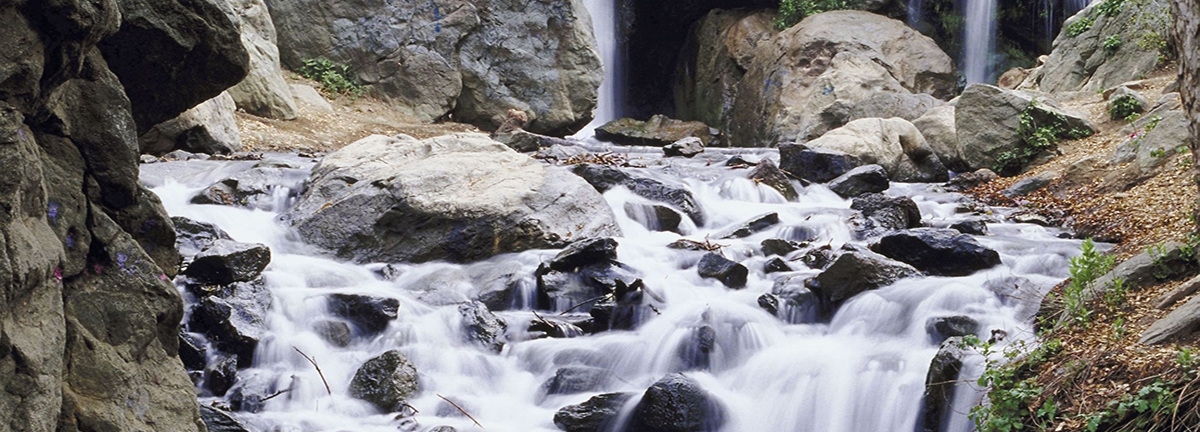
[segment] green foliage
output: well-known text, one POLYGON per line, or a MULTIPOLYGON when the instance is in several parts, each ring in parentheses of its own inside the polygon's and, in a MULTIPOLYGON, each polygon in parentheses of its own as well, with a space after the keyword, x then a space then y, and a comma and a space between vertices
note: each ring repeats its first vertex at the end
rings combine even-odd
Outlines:
POLYGON ((1120 278, 1116 278, 1108 285, 1105 294, 1105 301, 1109 307, 1114 309, 1118 308, 1125 303, 1126 295, 1128 292, 1128 288, 1125 284, 1125 280, 1120 278))
POLYGON ((1123 42, 1119 35, 1114 34, 1105 38, 1103 42, 1103 46, 1106 52, 1111 55, 1120 49, 1123 44, 1123 42))
POLYGON ((1134 118, 1143 108, 1135 96, 1126 94, 1118 97, 1112 100, 1109 110, 1110 117, 1114 120, 1129 119, 1134 118))
POLYGON ((1091 28, 1094 23, 1094 19, 1090 17, 1082 17, 1069 25, 1066 29, 1068 36, 1073 37, 1078 36, 1091 28))
POLYGON ((852 0, 780 0, 774 24, 777 29, 782 30, 792 27, 806 17, 812 15, 828 11, 839 10, 855 9, 856 2, 852 0))
POLYGON ((1165 421, 1170 415, 1176 404, 1176 398, 1171 382, 1160 379, 1143 387, 1133 394, 1128 394, 1118 400, 1110 402, 1106 410, 1098 411, 1087 416, 1087 431, 1094 432, 1105 430, 1110 430, 1119 425, 1121 430, 1142 431, 1151 431, 1156 430, 1155 425, 1165 421), (1109 428, 1100 429, 1105 426, 1109 428))
POLYGON ((1069 263, 1070 283, 1063 290, 1062 298, 1065 313, 1071 318, 1072 322, 1081 324, 1088 322, 1091 312, 1086 303, 1085 291, 1090 284, 1112 268, 1114 261, 1113 257, 1105 255, 1096 249, 1093 241, 1089 238, 1081 244, 1081 255, 1071 259, 1069 263))
POLYGON ((1166 151, 1160 147, 1159 148, 1155 148, 1151 150, 1150 155, 1151 157, 1156 158, 1160 158, 1165 156, 1166 155, 1166 151))
POLYGON ((1139 49, 1156 51, 1159 64, 1164 63, 1176 56, 1171 48, 1169 30, 1173 25, 1173 17, 1169 8, 1156 6, 1148 0, 1131 0, 1134 5, 1139 8, 1137 16, 1137 25, 1144 30, 1138 42, 1139 49))
POLYGON ((364 89, 359 85, 351 72, 349 66, 338 64, 326 59, 309 59, 304 61, 304 65, 300 68, 299 73, 304 77, 318 82, 326 93, 333 96, 347 95, 354 99, 362 96, 364 89))
POLYGON ((1160 116, 1156 115, 1151 117, 1148 121, 1144 127, 1145 132, 1149 132, 1154 130, 1159 124, 1163 118, 1160 116))
POLYGON ((1004 175, 1016 174, 1026 165, 1043 152, 1055 148, 1060 138, 1079 135, 1086 136, 1088 132, 1074 130, 1066 131, 1061 127, 1067 123, 1066 118, 1056 113, 1051 124, 1043 124, 1036 119, 1033 114, 1036 107, 1036 100, 1031 102, 1022 112, 1019 119, 1018 134, 1022 140, 1014 149, 1000 153, 992 170, 1004 175))
POLYGON ((1194 353, 1192 348, 1186 347, 1180 347, 1175 360, 1176 364, 1190 373, 1196 371, 1198 359, 1194 353))
MULTIPOLYGON (((1169 252, 1165 244, 1159 244, 1148 247, 1146 252, 1151 256, 1152 260, 1153 269, 1152 273, 1155 278, 1159 280, 1164 280, 1170 277, 1173 273, 1168 262, 1169 252)), ((1161 157, 1165 152, 1160 148, 1153 150, 1160 153, 1156 156, 1152 150, 1152 157, 1161 157)))
MULTIPOLYGON (((1010 432, 1024 430, 1045 429, 1058 415, 1058 406, 1051 398, 1047 398, 1039 405, 1035 405, 1044 389, 1037 385, 1035 375, 1036 369, 1063 350, 1061 341, 1056 339, 1046 342, 1026 354, 1023 359, 1018 359, 1024 352, 1025 345, 1023 342, 1003 351, 1004 362, 988 359, 987 366, 977 384, 989 388, 987 396, 982 403, 971 410, 971 416, 978 432, 1010 432)), ((991 352, 991 346, 984 344, 981 351, 985 356, 991 352)))
POLYGON ((1096 9, 1101 15, 1108 17, 1114 17, 1120 13, 1125 0, 1105 0, 1099 4, 1096 9))

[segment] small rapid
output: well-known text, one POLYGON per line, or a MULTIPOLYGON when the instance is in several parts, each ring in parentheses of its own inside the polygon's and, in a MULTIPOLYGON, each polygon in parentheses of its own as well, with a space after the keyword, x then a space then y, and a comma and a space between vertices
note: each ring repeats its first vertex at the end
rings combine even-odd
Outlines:
MULTIPOLYGON (((475 421, 492 431, 557 431, 552 418, 561 407, 581 403, 601 393, 630 392, 639 395, 667 373, 684 372, 720 401, 727 411, 723 431, 909 432, 918 420, 927 372, 939 346, 925 329, 929 319, 965 315, 980 322, 979 337, 986 339, 994 329, 1008 334, 1006 342, 1035 340, 1030 321, 1042 295, 1066 276, 1068 258, 1078 253, 1079 241, 1059 238, 1059 229, 1004 222, 1005 209, 988 209, 990 235, 977 237, 980 243, 1001 253, 1002 265, 964 277, 914 277, 849 299, 826 321, 805 313, 772 315, 757 303, 782 277, 805 279, 821 272, 798 261, 788 262, 794 271, 768 274, 759 244, 765 239, 806 237, 812 245, 868 245, 875 238, 860 238, 851 204, 822 185, 793 184, 801 197, 789 202, 775 190, 746 178, 747 170, 725 167, 719 151, 689 160, 647 156, 658 149, 622 149, 650 167, 637 170, 666 183, 688 187, 706 214, 705 224, 684 223, 679 229, 687 239, 718 244, 723 255, 751 269, 744 289, 733 289, 697 274, 696 263, 704 253, 667 248, 682 235, 647 228, 648 217, 626 205, 650 202, 620 187, 603 194, 625 235, 616 239, 618 258, 645 281, 649 311, 635 318, 640 324, 631 331, 612 330, 566 338, 534 338, 530 323, 547 318, 570 320, 588 316, 559 305, 553 310, 537 310, 536 268, 559 251, 539 250, 503 255, 475 263, 381 263, 360 265, 329 258, 299 240, 279 216, 303 185, 298 178, 277 186, 277 207, 271 211, 189 203, 192 196, 213 182, 250 168, 254 162, 187 161, 144 165, 143 180, 159 196, 170 214, 215 224, 240 242, 263 243, 272 249, 272 261, 262 276, 271 301, 265 321, 269 333, 256 348, 252 367, 239 371, 234 393, 255 391, 272 397, 242 417, 256 430, 278 432, 355 431, 423 431, 442 425, 476 431, 475 421), (360 365, 387 350, 401 350, 418 370, 421 391, 408 400, 412 416, 379 412, 373 405, 349 396, 349 384, 360 365), (333 318, 326 298, 332 294, 359 294, 399 300, 399 317, 376 336, 357 335, 344 347, 319 336, 316 324, 333 318), (497 353, 465 341, 458 306, 485 293, 505 290, 513 293, 506 309, 493 311, 508 324, 506 345, 497 353), (576 365, 602 369, 608 377, 599 390, 570 394, 547 394, 542 386, 562 367, 576 365), (719 232, 767 212, 779 213, 779 224, 746 238, 715 240, 719 232), (693 347, 702 328, 711 330, 711 348, 700 356, 693 347), (321 369, 317 370, 299 351, 311 357, 321 369)), ((893 183, 888 195, 913 197, 927 226, 944 227, 969 217, 961 195, 939 191, 935 185, 893 183)), ((966 414, 980 398, 979 389, 964 375, 945 432, 965 432, 972 429, 966 414)), ((315 161, 280 155, 302 170, 311 170, 315 161)), ((627 402, 614 432, 626 421, 639 396, 627 402)), ((227 402, 202 391, 200 403, 227 402)), ((777 159, 777 151, 759 151, 759 157, 777 159)))

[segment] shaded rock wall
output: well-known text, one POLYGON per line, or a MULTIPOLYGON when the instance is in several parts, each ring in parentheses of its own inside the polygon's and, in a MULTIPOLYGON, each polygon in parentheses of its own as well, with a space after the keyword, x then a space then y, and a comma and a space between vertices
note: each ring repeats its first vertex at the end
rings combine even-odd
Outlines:
POLYGON ((246 73, 246 53, 241 48, 236 29, 218 5, 203 0, 15 0, 0 6, 0 101, 0 203, 0 413, 0 431, 202 431, 193 388, 177 356, 182 300, 169 281, 179 260, 173 227, 157 198, 137 182, 138 131, 171 117, 237 83, 246 73))

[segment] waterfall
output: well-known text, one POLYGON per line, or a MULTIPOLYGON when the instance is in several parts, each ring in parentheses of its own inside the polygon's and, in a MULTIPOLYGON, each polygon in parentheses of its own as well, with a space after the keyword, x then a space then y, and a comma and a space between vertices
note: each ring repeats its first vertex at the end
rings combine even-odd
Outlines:
POLYGON ((1057 2, 1054 0, 1041 0, 1039 4, 1040 16, 1034 16, 1035 20, 1040 20, 1046 47, 1050 47, 1056 35, 1054 29, 1058 23, 1055 18, 1055 7, 1057 2))
POLYGON ((968 83, 982 83, 991 81, 990 60, 995 48, 997 14, 998 10, 998 0, 965 0, 966 4, 964 53, 962 70, 968 83))
MULTIPOLYGON (((688 238, 702 241, 766 212, 778 213, 779 224, 749 237, 718 240, 724 255, 750 268, 746 287, 734 290, 696 274, 700 253, 666 247, 681 235, 648 229, 644 214, 621 210, 649 202, 621 186, 603 194, 625 236, 618 238, 618 258, 654 289, 656 309, 634 330, 531 340, 526 330, 539 316, 575 322, 588 314, 557 310, 532 311, 534 278, 540 264, 558 251, 537 250, 503 255, 476 263, 392 263, 394 277, 377 274, 380 264, 360 265, 321 255, 297 241, 277 212, 287 207, 285 200, 273 211, 191 203, 191 197, 211 183, 249 168, 254 162, 199 161, 144 164, 142 179, 162 200, 168 213, 218 225, 237 241, 264 243, 273 251, 263 284, 274 300, 264 320, 270 332, 254 353, 253 366, 238 371, 240 389, 260 396, 276 394, 253 411, 237 413, 255 430, 293 432, 355 431, 366 432, 427 431, 444 424, 465 431, 479 429, 437 395, 454 400, 490 431, 557 432, 552 420, 557 410, 609 391, 639 394, 667 373, 685 371, 726 407, 725 431, 858 432, 911 431, 918 417, 927 371, 939 345, 926 330, 932 318, 965 315, 978 321, 980 337, 1000 328, 1017 340, 1033 334, 1030 317, 1043 293, 1066 277, 1067 259, 1078 254, 1079 241, 1057 238, 1061 230, 1025 224, 989 222, 990 234, 977 240, 1002 255, 1002 265, 967 276, 912 278, 851 298, 826 322, 817 321, 781 302, 777 316, 762 309, 758 299, 784 277, 808 278, 822 271, 793 259, 790 273, 764 273, 763 239, 804 237, 816 245, 865 247, 872 239, 859 237, 851 204, 822 185, 804 186, 793 180, 800 197, 790 202, 772 188, 748 179, 745 172, 703 158, 670 160, 670 170, 659 167, 658 148, 622 148, 637 153, 650 166, 636 171, 692 192, 707 216, 704 223, 679 226, 688 238), (401 350, 420 372, 421 390, 407 400, 418 414, 401 419, 350 396, 348 384, 362 362, 389 350, 401 350), (400 316, 376 336, 361 335, 339 346, 319 336, 319 323, 336 318, 325 305, 330 294, 360 294, 399 300, 400 316), (480 349, 464 338, 456 304, 497 283, 505 284, 516 278, 511 309, 495 312, 509 323, 509 344, 499 353, 480 349), (616 377, 593 389, 572 394, 546 394, 538 389, 561 368, 572 364, 597 368, 616 377), (697 368, 687 355, 701 326, 710 329, 712 341, 704 366, 697 368), (324 374, 319 374, 295 349, 314 356, 324 374)), ((961 197, 924 185, 893 183, 888 195, 913 197, 927 224, 942 227, 974 216, 959 212, 961 197)), ((967 414, 981 396, 970 384, 979 372, 975 367, 959 386, 943 432, 972 431, 967 414)), ((201 404, 228 403, 229 399, 204 393, 201 404)), ((314 162, 291 157, 294 164, 310 171, 314 162)), ((778 151, 764 150, 760 157, 778 160, 778 151)), ((1007 212, 996 208, 997 219, 1007 212)))
POLYGON ((583 0, 591 16, 595 35, 604 70, 604 77, 598 93, 598 102, 593 121, 573 136, 579 138, 591 137, 596 128, 620 117, 624 99, 623 95, 624 53, 620 41, 620 0, 583 0))
POLYGON ((922 0, 909 0, 907 6, 907 23, 910 27, 917 28, 920 23, 923 11, 922 10, 922 0))
POLYGON ((1090 0, 1064 0, 1064 9, 1065 17, 1069 17, 1072 16, 1089 5, 1090 0))

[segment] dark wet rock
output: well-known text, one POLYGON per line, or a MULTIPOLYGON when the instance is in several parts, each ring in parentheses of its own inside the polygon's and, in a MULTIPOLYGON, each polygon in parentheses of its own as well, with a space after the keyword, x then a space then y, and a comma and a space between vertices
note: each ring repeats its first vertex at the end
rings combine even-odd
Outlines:
POLYGON ((267 399, 276 396, 280 396, 279 390, 276 386, 275 378, 271 372, 250 370, 243 370, 239 375, 238 383, 227 393, 230 406, 234 411, 255 413, 261 411, 267 399))
POLYGON ((948 229, 919 228, 891 233, 881 238, 879 243, 873 246, 872 250, 886 256, 909 264, 922 271, 932 275, 963 276, 998 265, 1001 261, 998 252, 980 245, 973 237, 948 229))
POLYGON ((215 396, 224 396, 229 389, 233 386, 237 379, 237 365, 238 361, 235 356, 224 356, 205 369, 205 388, 215 396))
POLYGON ((994 172, 987 168, 982 168, 976 171, 964 173, 958 175, 950 179, 944 186, 948 191, 961 192, 989 182, 1000 177, 994 172))
POLYGON ((672 249, 695 251, 702 251, 707 252, 715 249, 717 246, 711 243, 702 242, 686 239, 680 239, 669 244, 665 247, 672 249))
POLYGON ((252 364, 254 351, 258 344, 268 333, 265 319, 272 303, 270 294, 262 285, 261 281, 241 282, 220 288, 217 292, 203 297, 197 306, 193 309, 188 325, 189 331, 203 333, 221 351, 238 356, 238 367, 248 367, 252 364))
POLYGON ((282 164, 261 163, 254 167, 221 180, 204 189, 191 199, 191 203, 238 206, 269 211, 284 210, 276 208, 278 204, 274 192, 275 188, 286 188, 296 192, 307 175, 306 171, 282 164))
POLYGON ((542 386, 542 390, 547 394, 551 395, 593 392, 601 389, 608 382, 610 374, 605 369, 589 366, 574 365, 561 368, 556 371, 554 376, 547 380, 542 386))
POLYGON ((763 184, 777 191, 786 199, 790 201, 796 200, 799 196, 787 175, 769 159, 765 159, 754 168, 749 175, 748 178, 759 184, 763 184))
POLYGON ((766 239, 760 243, 763 253, 768 256, 773 255, 786 256, 791 253, 801 249, 805 246, 804 244, 792 241, 781 239, 766 239))
POLYGON ((745 167, 756 166, 763 160, 757 156, 749 155, 734 155, 726 161, 725 165, 732 167, 745 167))
POLYGON ((829 182, 828 187, 842 197, 851 198, 870 193, 878 193, 887 190, 890 186, 886 171, 879 165, 865 165, 853 169, 829 182))
POLYGON ((199 282, 208 284, 225 285, 233 283, 250 281, 258 277, 271 261, 271 251, 264 245, 259 244, 241 243, 230 240, 217 239, 209 246, 196 255, 183 273, 199 282))
POLYGON ((759 296, 756 303, 763 309, 772 315, 778 315, 780 304, 780 300, 775 294, 766 293, 759 296))
POLYGON ((608 393, 593 397, 581 404, 568 406, 561 409, 554 415, 554 423, 560 429, 567 432, 603 432, 615 422, 622 408, 634 395, 633 393, 608 393))
POLYGON ((949 228, 964 234, 975 235, 985 235, 988 233, 988 229, 986 221, 982 219, 969 219, 952 224, 949 228))
MULTIPOLYGON (((779 278, 773 286, 771 292, 763 296, 771 296, 765 301, 776 310, 773 314, 790 323, 794 324, 815 322, 821 305, 820 301, 814 293, 805 286, 805 282, 802 278, 795 276, 779 278)), ((760 296, 759 305, 763 307, 764 299, 760 296)))
MULTIPOLYGON (((538 308, 550 310, 564 310, 616 291, 619 284, 631 284, 638 279, 633 270, 620 263, 612 262, 589 265, 567 272, 549 270, 548 266, 539 267, 537 275, 538 308)), ((588 305, 577 309, 585 313, 588 309, 588 305)))
POLYGON ((185 332, 180 332, 179 342, 179 356, 186 369, 191 371, 204 370, 207 365, 207 342, 200 336, 196 334, 185 332))
POLYGON ((333 294, 328 297, 328 305, 330 312, 349 321, 365 334, 373 336, 385 330, 391 321, 397 318, 400 304, 399 300, 392 298, 386 298, 352 294, 333 294))
POLYGON ((925 324, 925 329, 927 333, 936 343, 940 343, 952 337, 960 337, 977 334, 980 329, 980 325, 978 321, 967 316, 957 315, 958 316, 938 317, 928 319, 925 324))
POLYGON ((801 261, 810 268, 815 269, 823 269, 833 262, 836 257, 836 255, 828 245, 810 250, 801 256, 801 261))
POLYGON ((955 388, 959 378, 963 364, 963 360, 967 355, 962 338, 955 337, 944 341, 931 363, 926 382, 916 429, 917 432, 939 432, 948 419, 953 406, 955 388))
POLYGON ((589 312, 592 319, 589 331, 596 333, 608 330, 631 330, 635 328, 648 317, 650 313, 656 312, 644 303, 643 299, 646 287, 643 281, 639 279, 628 285, 618 280, 612 294, 615 300, 607 299, 595 303, 589 312))
POLYGON ((477 345, 494 352, 500 352, 507 341, 506 335, 507 325, 504 321, 498 318, 481 303, 477 302, 459 304, 458 311, 462 320, 462 327, 465 332, 464 336, 466 341, 477 345))
POLYGON ((726 420, 725 408, 719 401, 694 380, 682 374, 671 374, 659 380, 648 389, 634 410, 628 430, 635 432, 703 432, 719 430, 726 420))
POLYGON ((786 261, 779 257, 775 257, 767 261, 764 265, 764 273, 768 274, 772 273, 783 272, 787 272, 792 271, 791 267, 787 263, 786 261))
POLYGON ((742 224, 723 230, 715 235, 716 238, 723 239, 731 239, 748 237, 772 227, 779 223, 779 217, 778 213, 768 213, 756 217, 742 224))
POLYGON ((703 140, 697 137, 687 137, 674 142, 663 147, 664 154, 668 157, 686 157, 690 158, 704 152, 704 144, 703 140))
POLYGON ((650 230, 655 231, 666 231, 680 233, 680 225, 683 220, 683 215, 667 206, 652 204, 626 203, 624 209, 627 216, 637 221, 650 230))
POLYGON ((212 224, 177 216, 170 218, 176 230, 176 246, 184 257, 192 257, 218 240, 233 240, 230 236, 224 231, 212 224))
POLYGON ((200 416, 204 424, 209 432, 251 432, 248 428, 231 413, 211 406, 202 404, 200 407, 200 416))
POLYGON ((715 329, 707 325, 691 328, 689 337, 680 344, 677 354, 680 364, 681 370, 700 370, 709 369, 711 362, 711 355, 716 345, 717 334, 715 329))
POLYGON ((671 119, 661 115, 656 115, 645 121, 640 121, 629 118, 622 118, 603 125, 596 129, 595 134, 597 139, 614 143, 619 145, 661 147, 669 145, 686 138, 692 137, 700 139, 704 146, 712 146, 721 144, 720 132, 700 122, 671 119))
POLYGON ((386 264, 372 271, 383 280, 393 281, 399 278, 401 274, 400 270, 394 266, 390 264, 386 264))
POLYGON ((400 351, 392 350, 369 360, 360 367, 350 383, 349 392, 351 396, 371 403, 385 412, 391 412, 398 411, 406 399, 419 391, 419 381, 417 371, 410 361, 400 351))
POLYGON ((863 292, 880 288, 907 277, 916 276, 920 274, 916 269, 904 263, 891 260, 881 255, 867 251, 852 251, 841 254, 826 270, 807 282, 807 287, 830 303, 836 304, 851 298, 863 292))
POLYGON ((331 320, 323 320, 316 323, 313 328, 316 334, 324 340, 332 345, 339 347, 346 347, 352 342, 352 330, 349 324, 341 321, 331 320))
POLYGON ((614 262, 617 258, 617 248, 618 244, 613 238, 604 238, 602 239, 592 239, 577 241, 571 244, 549 261, 548 266, 551 270, 560 271, 573 271, 588 265, 599 264, 608 264, 614 262))
POLYGON ((787 144, 779 146, 780 158, 779 168, 797 177, 814 182, 823 183, 834 179, 861 165, 861 161, 858 157, 834 150, 811 148, 797 144, 787 144))
POLYGON ((584 334, 583 328, 579 326, 582 322, 577 323, 551 318, 542 317, 531 320, 528 330, 532 339, 538 339, 546 337, 553 338, 568 338, 580 336, 584 334))
POLYGON ((610 166, 593 164, 579 164, 572 167, 571 171, 583 178, 597 190, 602 193, 619 186, 624 186, 635 194, 652 201, 662 202, 680 210, 687 215, 698 225, 704 225, 705 219, 700 206, 691 192, 685 185, 670 185, 644 175, 628 170, 624 170, 610 166))
POLYGON ((727 259, 720 255, 715 253, 707 253, 699 262, 697 267, 699 275, 704 278, 717 279, 730 288, 743 288, 746 284, 748 273, 748 269, 743 265, 734 261, 727 259))
POLYGON ((921 227, 921 216, 919 208, 911 198, 905 197, 890 197, 881 193, 872 193, 853 198, 851 208, 859 211, 876 227, 883 230, 896 230, 921 227))

